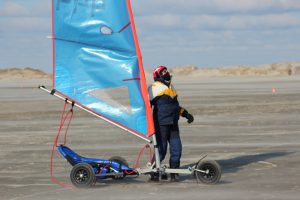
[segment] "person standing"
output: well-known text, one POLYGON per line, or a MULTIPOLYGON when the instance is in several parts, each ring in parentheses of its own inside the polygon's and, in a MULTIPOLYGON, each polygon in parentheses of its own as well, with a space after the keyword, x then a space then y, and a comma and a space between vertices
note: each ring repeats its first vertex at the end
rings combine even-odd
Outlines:
MULTIPOLYGON (((180 133, 178 123, 180 116, 187 118, 187 122, 191 124, 194 120, 194 117, 187 110, 180 106, 177 98, 177 94, 171 82, 172 78, 168 70, 165 66, 158 66, 153 72, 154 83, 148 88, 150 102, 153 109, 153 115, 155 128, 155 132, 161 161, 164 160, 167 152, 168 144, 170 145, 170 157, 169 162, 170 168, 174 169, 178 169, 180 166, 180 160, 182 152, 182 145, 180 137, 180 133)), ((177 181, 178 179, 177 174, 171 174, 171 181, 177 181)), ((157 174, 154 174, 151 178, 151 180, 158 180, 159 178, 157 174)))

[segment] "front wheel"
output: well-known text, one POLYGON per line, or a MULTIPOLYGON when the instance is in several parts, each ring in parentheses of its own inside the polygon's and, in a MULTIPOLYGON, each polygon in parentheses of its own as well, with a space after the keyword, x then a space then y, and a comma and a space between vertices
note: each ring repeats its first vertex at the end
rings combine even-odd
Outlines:
POLYGON ((214 184, 218 183, 221 177, 221 168, 217 162, 212 160, 203 160, 205 161, 200 161, 196 166, 194 174, 198 182, 201 181, 202 183, 209 184, 214 184))
POLYGON ((92 166, 86 163, 77 163, 73 168, 70 174, 70 178, 72 183, 75 187, 82 188, 90 187, 91 186, 95 183, 96 179, 92 166))

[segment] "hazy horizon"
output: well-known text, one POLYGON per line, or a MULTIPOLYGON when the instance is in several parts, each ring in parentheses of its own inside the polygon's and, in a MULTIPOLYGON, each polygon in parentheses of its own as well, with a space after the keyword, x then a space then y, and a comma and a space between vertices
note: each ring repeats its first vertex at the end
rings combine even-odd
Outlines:
MULTIPOLYGON (((158 65, 174 66, 191 65, 199 67, 214 67, 238 65, 250 65, 267 64, 283 62, 299 62, 300 48, 300 1, 288 0, 270 0, 266 1, 254 0, 242 0, 238 1, 232 0, 191 0, 187 1, 181 0, 174 1, 168 0, 161 1, 157 0, 147 0, 143 1, 131 0, 133 8, 139 40, 143 56, 144 66, 148 69, 158 65)), ((0 53, 0 68, 15 67, 31 67, 41 69, 47 72, 52 72, 52 49, 51 40, 46 37, 51 35, 51 0, 0 0, 0 40, 1 44, 0 53)))

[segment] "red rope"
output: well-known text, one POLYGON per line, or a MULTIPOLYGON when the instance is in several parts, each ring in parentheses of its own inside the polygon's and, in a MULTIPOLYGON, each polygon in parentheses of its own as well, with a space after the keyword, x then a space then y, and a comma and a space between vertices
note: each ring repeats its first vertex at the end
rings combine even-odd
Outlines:
POLYGON ((152 157, 152 149, 150 145, 148 144, 146 144, 140 151, 138 155, 135 163, 133 169, 133 171, 129 172, 126 170, 125 169, 125 173, 128 175, 133 174, 135 173, 135 169, 137 168, 140 162, 140 159, 145 149, 148 148, 149 150, 149 160, 151 163, 152 157))
POLYGON ((101 174, 102 173, 104 169, 108 168, 110 165, 111 164, 108 164, 102 168, 98 174, 101 174))
POLYGON ((57 143, 62 129, 65 123, 68 118, 68 117, 71 112, 71 115, 68 122, 65 132, 64 143, 65 146, 66 142, 66 138, 69 126, 71 122, 73 115, 73 111, 72 107, 67 113, 65 113, 66 107, 68 103, 67 100, 64 105, 64 106, 61 117, 58 132, 56 136, 53 144, 52 147, 50 162, 50 173, 51 181, 56 184, 60 185, 62 187, 67 188, 71 188, 73 187, 69 184, 61 182, 55 177, 53 175, 53 159, 55 148, 58 147, 57 143))
MULTIPOLYGON (((69 118, 68 123, 65 130, 63 146, 64 145, 66 144, 68 130, 73 117, 73 108, 69 109, 66 113, 66 107, 68 103, 66 100, 65 102, 61 116, 59 128, 53 144, 52 147, 50 162, 50 173, 51 181, 56 184, 60 185, 62 187, 67 188, 71 188, 73 187, 69 184, 61 182, 55 177, 53 175, 53 159, 55 148, 58 147, 58 140, 62 129, 67 119, 69 118)), ((152 157, 152 149, 150 145, 148 144, 146 144, 140 151, 138 155, 132 171, 130 172, 129 173, 126 169, 125 172, 128 175, 136 173, 135 169, 137 168, 140 162, 140 159, 145 149, 149 148, 149 160, 151 163, 152 157)), ((107 165, 101 169, 99 173, 100 174, 102 173, 105 168, 109 167, 109 165, 107 165)))
POLYGON ((68 131, 71 121, 73 117, 73 109, 70 109, 67 115, 71 112, 71 115, 68 122, 65 132, 64 140, 64 144, 62 145, 66 145, 66 140, 68 131))

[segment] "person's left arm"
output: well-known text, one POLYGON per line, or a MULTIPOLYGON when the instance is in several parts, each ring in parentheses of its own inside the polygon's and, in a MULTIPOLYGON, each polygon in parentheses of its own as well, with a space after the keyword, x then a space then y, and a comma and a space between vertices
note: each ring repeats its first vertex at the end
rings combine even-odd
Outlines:
POLYGON ((179 112, 180 116, 181 116, 186 118, 188 123, 192 123, 194 120, 194 119, 193 115, 188 112, 185 108, 181 107, 180 108, 180 114, 179 112))

